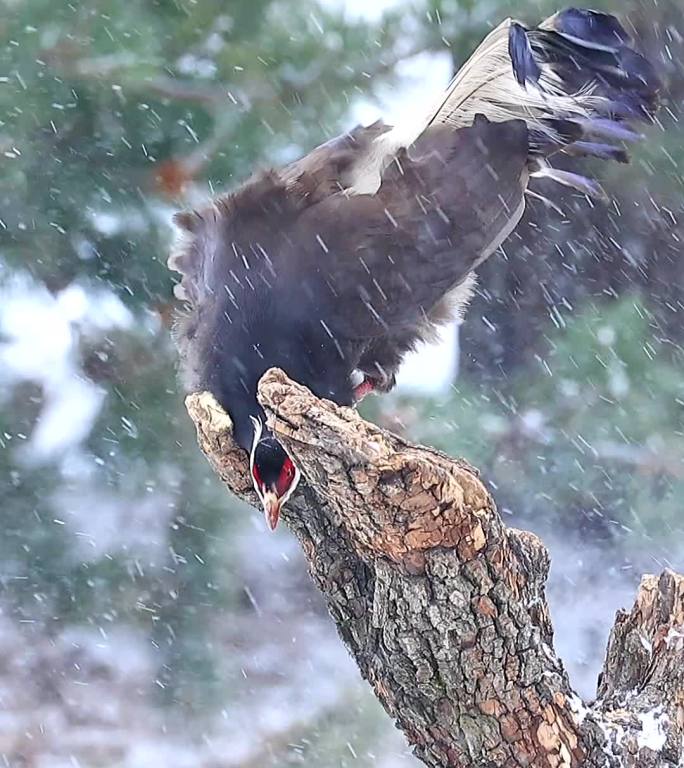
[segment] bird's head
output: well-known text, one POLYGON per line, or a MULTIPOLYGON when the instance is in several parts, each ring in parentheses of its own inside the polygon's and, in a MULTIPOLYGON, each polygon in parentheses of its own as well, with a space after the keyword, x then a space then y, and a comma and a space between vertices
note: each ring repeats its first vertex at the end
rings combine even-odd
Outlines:
POLYGON ((281 508, 294 492, 300 479, 300 472, 278 441, 271 434, 264 434, 261 421, 253 417, 254 433, 250 457, 250 472, 255 489, 264 508, 266 519, 272 531, 277 527, 281 508))

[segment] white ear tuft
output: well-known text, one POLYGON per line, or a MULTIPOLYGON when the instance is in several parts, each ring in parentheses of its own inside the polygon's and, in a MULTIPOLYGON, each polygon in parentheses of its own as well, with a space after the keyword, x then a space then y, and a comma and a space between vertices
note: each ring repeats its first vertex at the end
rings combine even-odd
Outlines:
POLYGON ((301 473, 299 469, 296 464, 292 462, 294 469, 294 476, 289 488, 286 492, 281 498, 281 505, 283 505, 290 499, 297 487, 300 481, 301 477, 301 473))
POLYGON ((261 438, 263 426, 260 418, 249 415, 254 427, 254 434, 250 454, 250 472, 253 478, 253 471, 256 446, 261 438))

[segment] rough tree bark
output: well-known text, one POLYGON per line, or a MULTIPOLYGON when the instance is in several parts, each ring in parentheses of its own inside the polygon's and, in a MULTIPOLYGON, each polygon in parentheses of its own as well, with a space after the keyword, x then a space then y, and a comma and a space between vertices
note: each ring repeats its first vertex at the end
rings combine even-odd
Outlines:
MULTIPOLYGON (((553 633, 544 592, 550 559, 537 536, 505 527, 478 473, 466 463, 409 443, 362 420, 356 411, 318 400, 278 370, 270 370, 260 382, 259 396, 277 435, 301 469, 305 479, 282 516, 301 542, 313 579, 325 597, 341 637, 384 706, 427 766, 507 768, 520 767, 654 768, 684 766, 684 578, 670 571, 643 578, 633 610, 618 613, 610 638, 596 702, 585 704, 574 692, 553 647, 553 633)), ((185 403, 197 427, 199 444, 223 482, 238 496, 255 505, 244 453, 232 441, 230 420, 209 394, 190 395, 185 403)))

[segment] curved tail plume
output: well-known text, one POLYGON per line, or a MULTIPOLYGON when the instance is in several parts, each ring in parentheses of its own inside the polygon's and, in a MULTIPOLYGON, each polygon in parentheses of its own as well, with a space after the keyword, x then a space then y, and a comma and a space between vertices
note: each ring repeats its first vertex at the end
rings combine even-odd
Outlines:
POLYGON ((557 13, 532 29, 508 18, 490 33, 458 72, 432 111, 416 125, 397 127, 379 140, 383 144, 382 151, 391 154, 399 147, 412 143, 429 125, 446 124, 459 128, 472 125, 477 114, 484 114, 492 123, 522 118, 528 126, 530 150, 530 171, 532 176, 549 178, 591 196, 604 196, 600 185, 593 180, 553 168, 549 160, 557 153, 625 162, 629 159, 625 144, 642 138, 634 124, 651 121, 657 106, 660 81, 649 61, 634 49, 632 38, 614 16, 594 11, 573 8, 557 13))
POLYGON ((649 61, 634 50, 632 38, 614 16, 598 12, 573 8, 558 13, 531 29, 508 19, 490 34, 456 76, 433 120, 459 125, 472 120, 477 113, 483 113, 493 120, 523 118, 529 126, 532 176, 549 178, 591 196, 603 196, 600 184, 580 175, 556 170, 547 159, 559 152, 627 163, 629 154, 622 144, 642 138, 633 123, 650 121, 656 108, 660 81, 649 61))

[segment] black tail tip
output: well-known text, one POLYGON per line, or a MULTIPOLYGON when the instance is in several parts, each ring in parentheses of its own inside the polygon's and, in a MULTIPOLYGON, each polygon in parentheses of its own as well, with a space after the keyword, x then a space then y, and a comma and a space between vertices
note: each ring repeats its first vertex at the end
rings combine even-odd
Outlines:
POLYGON ((542 28, 554 31, 579 45, 595 48, 599 47, 612 51, 616 51, 622 47, 632 45, 632 38, 615 16, 597 11, 579 8, 569 8, 555 14, 543 24, 542 28))
POLYGON ((527 34, 527 29, 517 22, 511 22, 509 31, 508 50, 514 74, 518 83, 524 88, 528 82, 537 84, 541 75, 541 69, 533 54, 527 34))

